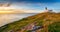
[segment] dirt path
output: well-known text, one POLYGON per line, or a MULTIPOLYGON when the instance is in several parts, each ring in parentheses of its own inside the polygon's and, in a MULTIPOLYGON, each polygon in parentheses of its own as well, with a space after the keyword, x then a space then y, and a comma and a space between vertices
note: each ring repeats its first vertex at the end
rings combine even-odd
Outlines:
POLYGON ((48 26, 53 23, 55 22, 53 21, 48 22, 50 21, 45 21, 47 22, 43 22, 43 24, 44 28, 38 30, 35 32, 41 32, 42 29, 44 32, 48 32, 48 26))
POLYGON ((36 22, 36 19, 37 19, 42 16, 38 16, 38 17, 34 19, 29 21, 33 21, 33 22, 28 24, 28 25, 25 26, 25 28, 18 31, 16 32, 24 32, 26 30, 27 26, 28 26, 33 23, 34 23, 35 20, 36 22))
POLYGON ((43 22, 43 24, 44 28, 37 30, 35 31, 37 32, 41 32, 42 29, 44 32, 48 32, 48 26, 56 21, 45 21, 47 20, 44 16, 43 14, 43 17, 38 16, 38 17, 32 20, 30 20, 34 22, 30 23, 26 26, 25 27, 25 28, 20 30, 19 32, 24 32, 26 29, 26 27, 33 23, 35 22, 33 21, 37 21, 36 20, 41 18, 45 19, 43 22))

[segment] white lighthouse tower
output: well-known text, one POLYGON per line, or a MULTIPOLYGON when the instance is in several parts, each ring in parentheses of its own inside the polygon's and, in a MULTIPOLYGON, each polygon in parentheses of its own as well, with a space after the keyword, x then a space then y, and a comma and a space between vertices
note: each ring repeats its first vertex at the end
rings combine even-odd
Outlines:
POLYGON ((51 10, 46 7, 45 8, 45 12, 52 12, 54 10, 51 10))
POLYGON ((46 6, 45 8, 45 12, 48 12, 48 10, 46 6))

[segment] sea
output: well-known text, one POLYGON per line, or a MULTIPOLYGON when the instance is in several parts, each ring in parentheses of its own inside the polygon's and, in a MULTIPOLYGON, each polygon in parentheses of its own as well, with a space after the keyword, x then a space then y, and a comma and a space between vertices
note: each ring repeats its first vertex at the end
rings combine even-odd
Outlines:
POLYGON ((36 14, 38 13, 21 13, 23 14, 19 13, 21 14, 0 14, 0 27, 9 23, 11 23, 15 21, 17 21, 23 18, 24 18, 35 15, 36 14))

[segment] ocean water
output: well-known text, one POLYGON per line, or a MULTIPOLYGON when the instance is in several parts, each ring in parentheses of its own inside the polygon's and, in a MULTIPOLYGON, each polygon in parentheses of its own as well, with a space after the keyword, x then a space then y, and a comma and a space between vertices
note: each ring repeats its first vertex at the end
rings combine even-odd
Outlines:
POLYGON ((0 14, 0 27, 7 24, 18 20, 29 16, 35 15, 37 13, 27 13, 23 14, 0 14))

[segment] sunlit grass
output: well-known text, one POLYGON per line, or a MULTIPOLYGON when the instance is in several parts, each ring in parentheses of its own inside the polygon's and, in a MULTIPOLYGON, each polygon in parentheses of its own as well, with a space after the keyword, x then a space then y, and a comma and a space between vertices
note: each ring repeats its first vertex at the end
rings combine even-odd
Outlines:
POLYGON ((60 20, 59 19, 60 19, 60 14, 59 13, 41 13, 33 16, 30 16, 31 17, 23 18, 24 19, 19 20, 12 23, 11 23, 4 26, 3 27, 1 27, 0 32, 7 32, 11 30, 14 30, 14 32, 21 29, 22 27, 25 27, 26 25, 33 23, 33 22, 37 22, 37 26, 44 25, 46 23, 47 25, 50 22, 52 23, 53 22, 53 24, 50 24, 48 25, 49 26, 49 28, 48 28, 49 32, 52 31, 51 29, 53 29, 53 32, 54 30, 60 32, 60 31, 59 31, 60 30, 59 28, 60 28, 59 23, 60 20), (56 28, 55 28, 55 24, 58 25, 58 27, 56 26, 56 28), (44 22, 46 22, 44 23, 44 22), (50 27, 50 26, 52 26, 50 27), (3 28, 3 27, 5 27, 3 28), (55 23, 56 22, 56 23, 55 23), (58 22, 58 23, 57 22, 58 22), (52 28, 53 27, 53 28, 52 28), (57 29, 58 28, 58 29, 57 29), (58 29, 59 29, 59 30, 58 29))

